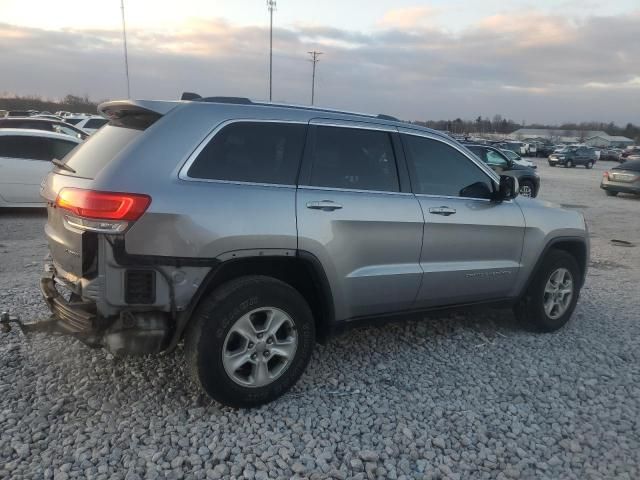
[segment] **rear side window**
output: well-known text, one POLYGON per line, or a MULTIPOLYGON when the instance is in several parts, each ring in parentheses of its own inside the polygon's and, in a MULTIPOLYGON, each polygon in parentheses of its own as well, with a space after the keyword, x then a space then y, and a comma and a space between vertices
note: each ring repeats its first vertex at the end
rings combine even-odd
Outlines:
POLYGON ((64 121, 69 124, 74 125, 78 123, 83 119, 79 118, 75 119, 70 118, 66 118, 64 121))
POLYGON ((403 141, 406 146, 413 188, 415 193, 442 196, 463 196, 462 190, 480 181, 485 184, 489 192, 493 190, 493 186, 490 177, 486 174, 468 158, 456 149, 443 142, 433 139, 411 135, 403 135, 403 141))
POLYGON ((399 192, 399 181, 390 134, 384 131, 342 127, 324 126, 315 126, 311 149, 312 165, 310 184, 314 186, 363 190, 399 192))
POLYGON ((305 139, 306 125, 270 122, 236 122, 222 128, 209 142, 199 154, 188 171, 188 176, 193 178, 290 185, 295 185, 305 139))

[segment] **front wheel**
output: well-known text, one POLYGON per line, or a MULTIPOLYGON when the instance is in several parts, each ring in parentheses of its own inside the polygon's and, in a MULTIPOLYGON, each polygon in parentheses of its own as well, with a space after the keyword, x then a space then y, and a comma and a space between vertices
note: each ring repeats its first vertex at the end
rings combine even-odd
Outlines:
POLYGON ((527 197, 533 198, 534 196, 534 188, 533 184, 529 181, 527 180, 523 180, 520 184, 519 194, 522 196, 527 197))
POLYGON ((568 322, 576 306, 580 290, 580 270, 574 257, 565 251, 559 250, 551 250, 546 256, 539 270, 529 286, 522 301, 516 308, 516 315, 539 330, 546 332, 551 332, 559 329, 568 322))
POLYGON ((617 196, 619 192, 618 191, 606 190, 605 191, 606 195, 609 196, 617 196))
POLYGON ((193 378, 210 397, 225 405, 233 407, 253 407, 273 401, 294 385, 308 364, 315 342, 315 328, 312 314, 306 300, 290 285, 270 277, 258 276, 248 276, 233 280, 214 291, 197 309, 186 337, 186 359, 193 378))
POLYGON ((573 167, 573 163, 572 160, 567 160, 565 164, 565 168, 571 168, 573 167))

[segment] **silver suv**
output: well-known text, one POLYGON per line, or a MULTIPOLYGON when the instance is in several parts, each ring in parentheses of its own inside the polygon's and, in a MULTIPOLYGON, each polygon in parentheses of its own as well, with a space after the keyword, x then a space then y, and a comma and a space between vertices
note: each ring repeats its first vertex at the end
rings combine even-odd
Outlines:
POLYGON ((341 329, 364 320, 472 304, 508 305, 540 330, 553 331, 567 323, 574 309, 588 268, 589 240, 583 216, 575 212, 559 209, 533 199, 515 199, 519 188, 514 177, 500 177, 465 148, 445 135, 382 115, 373 116, 287 105, 260 103, 241 98, 191 96, 191 101, 113 101, 99 107, 110 122, 55 167, 43 184, 42 195, 48 203, 47 235, 52 259, 40 284, 59 329, 92 346, 104 347, 115 354, 146 354, 171 350, 184 339, 188 366, 196 382, 215 400, 237 408, 258 405, 279 397, 297 381, 307 365, 316 341, 322 342, 341 329))

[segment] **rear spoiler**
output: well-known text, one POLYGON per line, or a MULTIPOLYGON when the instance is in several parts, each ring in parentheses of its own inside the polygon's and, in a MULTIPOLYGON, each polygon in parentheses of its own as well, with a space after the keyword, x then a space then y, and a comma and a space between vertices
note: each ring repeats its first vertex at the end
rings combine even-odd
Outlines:
POLYGON ((98 107, 98 112, 103 116, 108 119, 110 125, 128 128, 133 128, 143 130, 147 128, 157 120, 177 106, 181 102, 169 101, 129 100, 119 100, 102 103, 98 107))

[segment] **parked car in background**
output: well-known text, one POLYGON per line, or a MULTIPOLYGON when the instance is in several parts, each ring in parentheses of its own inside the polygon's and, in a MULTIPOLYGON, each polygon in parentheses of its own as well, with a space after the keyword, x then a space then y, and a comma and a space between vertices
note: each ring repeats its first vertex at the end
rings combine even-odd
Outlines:
POLYGON ((584 166, 588 169, 592 168, 597 160, 597 156, 595 150, 589 147, 577 146, 571 146, 556 151, 548 157, 548 164, 553 167, 557 165, 561 165, 568 168, 580 165, 584 166))
POLYGON ((613 148, 603 148, 601 149, 600 150, 600 160, 617 161, 619 161, 622 150, 613 148))
POLYGON ((31 116, 31 112, 30 111, 22 110, 10 110, 5 113, 5 117, 27 117, 31 116))
POLYGON ((540 142, 537 146, 536 157, 546 158, 547 157, 551 154, 552 154, 555 149, 554 145, 544 143, 540 142))
POLYGON ((640 155, 640 146, 629 146, 621 153, 620 160, 622 162, 624 162, 637 159, 637 156, 640 155))
POLYGON ((501 149, 506 150, 510 150, 522 156, 527 155, 527 148, 526 144, 522 142, 509 141, 499 143, 501 149))
POLYGON ((625 162, 604 172, 600 187, 605 190, 605 193, 609 196, 615 196, 621 193, 628 193, 640 195, 640 158, 625 162))
POLYGON ((1 128, 0 133, 0 207, 34 207, 43 206, 44 202, 39 194, 41 182, 50 170, 54 159, 61 160, 82 141, 78 138, 64 134, 39 130, 1 128))
POLYGON ((94 133, 109 121, 103 117, 99 116, 91 116, 83 119, 76 123, 76 126, 81 129, 90 134, 94 133))
POLYGON ((507 175, 512 176, 518 179, 519 187, 519 192, 522 196, 535 198, 538 194, 540 186, 540 177, 530 168, 519 164, 510 159, 505 152, 491 146, 467 143, 463 143, 466 147, 480 159, 500 175, 507 175))
POLYGON ((61 133, 79 138, 81 140, 85 140, 89 135, 88 133, 74 126, 58 120, 54 120, 38 117, 30 117, 26 118, 14 117, 10 118, 0 119, 0 128, 11 128, 30 129, 50 131, 54 132, 61 133))
POLYGON ((530 168, 536 169, 538 167, 534 163, 528 160, 524 159, 518 154, 510 150, 501 149, 501 152, 505 154, 510 160, 519 165, 530 168))

